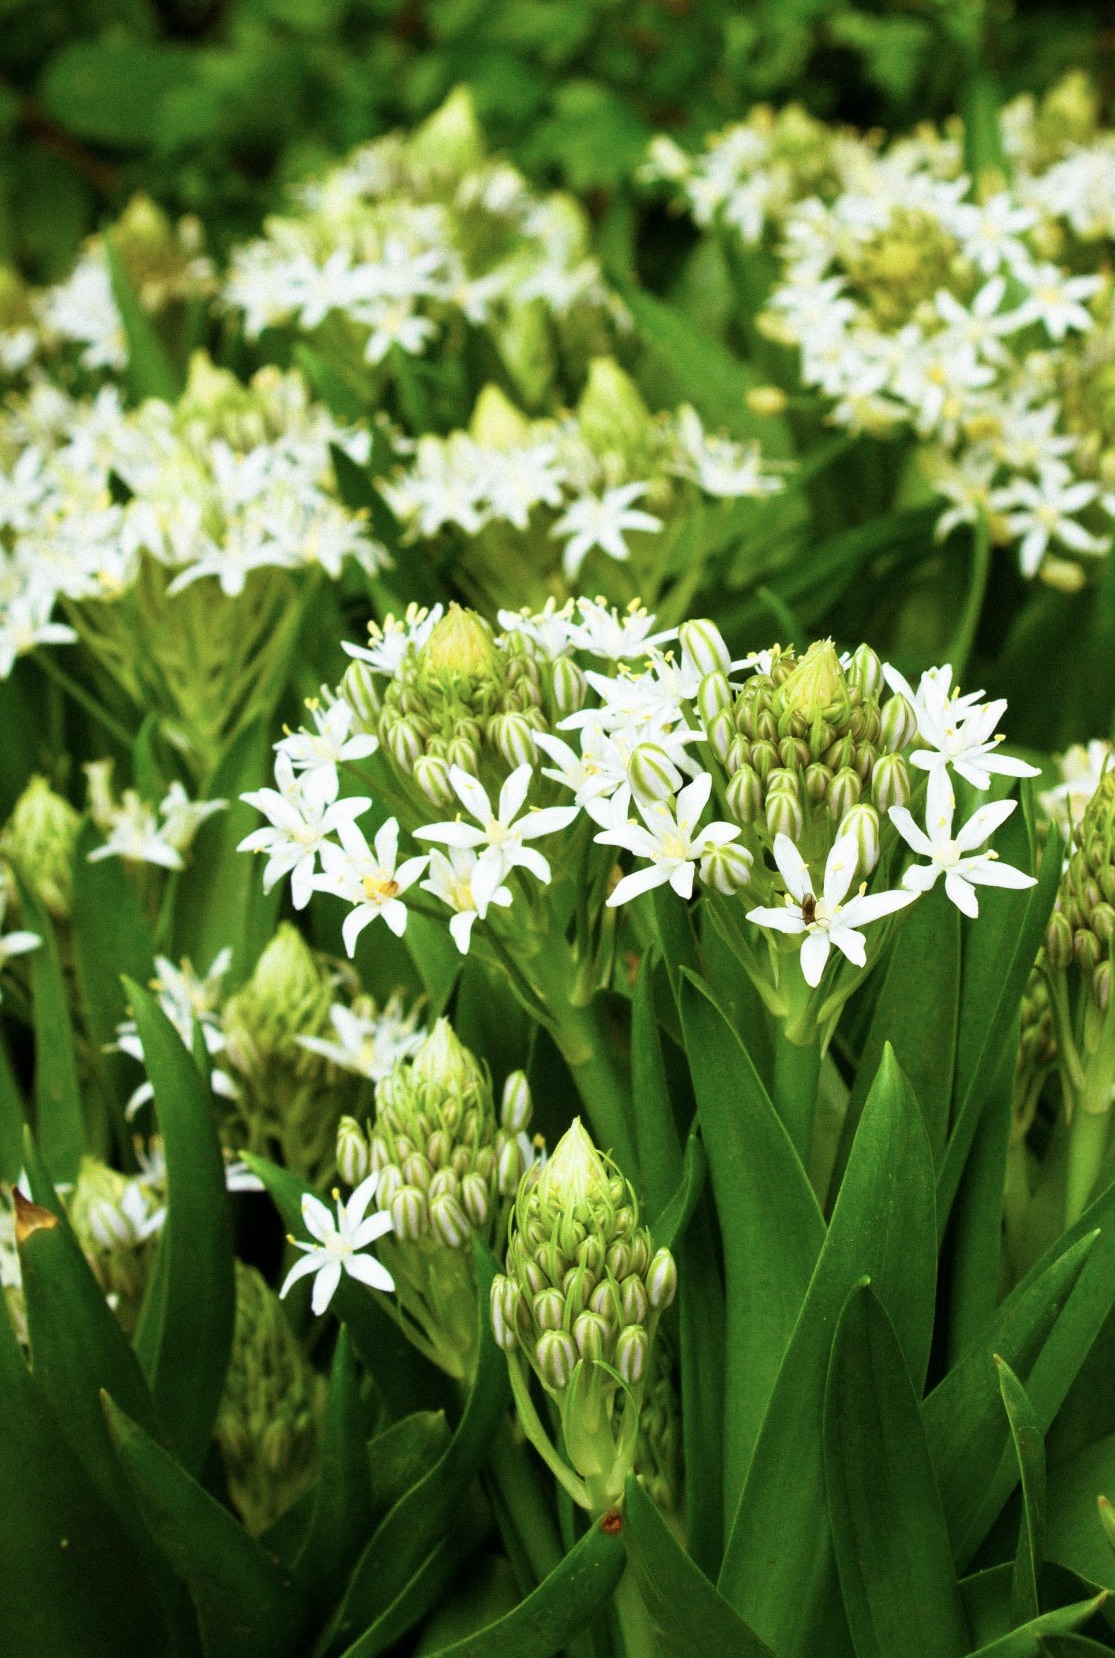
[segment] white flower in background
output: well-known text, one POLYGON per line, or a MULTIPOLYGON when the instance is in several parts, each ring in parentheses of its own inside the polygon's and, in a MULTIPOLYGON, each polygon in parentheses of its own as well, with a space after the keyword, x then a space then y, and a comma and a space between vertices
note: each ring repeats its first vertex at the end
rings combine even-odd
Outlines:
POLYGON ((574 642, 573 603, 571 598, 560 606, 551 595, 540 612, 531 612, 528 607, 519 612, 504 609, 497 612, 497 620, 505 633, 520 633, 538 647, 544 656, 552 661, 565 654, 570 644, 574 642))
MULTIPOLYGON (((204 977, 198 975, 187 959, 177 967, 165 956, 155 956, 156 975, 152 983, 160 1007, 174 1026, 187 1049, 193 1052, 195 1031, 199 1029, 207 1053, 211 1059, 224 1052, 226 1044, 219 1007, 222 995, 221 982, 231 963, 232 953, 227 947, 218 953, 204 977)), ((136 1021, 128 1019, 118 1026, 115 1048, 143 1064, 146 1060, 136 1021)), ((237 1086, 224 1069, 213 1067, 210 1080, 213 1093, 232 1101, 240 1096, 237 1086)), ((135 1090, 126 1104, 125 1114, 129 1119, 155 1095, 149 1080, 135 1090)))
POLYGON ((304 1255, 288 1272, 279 1293, 284 1298, 294 1283, 306 1275, 315 1275, 311 1303, 315 1316, 323 1315, 340 1283, 342 1272, 372 1288, 387 1292, 394 1290, 394 1280, 386 1268, 372 1255, 359 1253, 393 1229, 389 1212, 379 1210, 368 1217, 367 1210, 374 1198, 379 1175, 376 1171, 359 1184, 345 1203, 335 1191, 336 1218, 319 1198, 306 1192, 301 1199, 302 1221, 314 1242, 290 1241, 304 1255))
POLYGON ((388 818, 376 833, 371 848, 357 824, 349 818, 335 825, 340 845, 327 841, 320 846, 322 873, 313 879, 314 888, 339 895, 354 907, 343 922, 342 935, 347 953, 352 957, 359 934, 371 921, 381 917, 391 932, 400 937, 406 929, 407 912, 401 896, 425 870, 428 860, 426 856, 415 857, 398 864, 399 827, 396 818, 388 818))
POLYGON ((711 795, 712 777, 707 771, 679 791, 673 806, 663 801, 637 802, 645 828, 633 822, 618 828, 604 830, 593 838, 599 843, 618 846, 650 861, 647 866, 621 879, 606 901, 609 907, 616 907, 655 887, 668 883, 679 896, 687 900, 692 896, 697 865, 710 849, 738 839, 740 826, 717 821, 700 828, 698 823, 711 795))
POLYGON ((93 862, 115 856, 123 857, 126 861, 148 863, 177 872, 184 867, 184 860, 177 846, 172 844, 158 820, 156 808, 144 801, 134 789, 126 789, 116 810, 104 844, 88 854, 88 861, 93 862))
MULTIPOLYGON (((39 935, 31 931, 23 929, 15 929, 0 936, 0 969, 4 966, 9 959, 32 951, 40 946, 42 941, 39 935)), ((0 928, 2 928, 5 915, 11 896, 11 889, 6 880, 0 883, 0 928)))
POLYGON ((785 487, 783 479, 763 473, 760 445, 756 442, 745 444, 735 442, 724 436, 706 433, 695 409, 687 403, 679 410, 677 418, 678 458, 669 469, 696 482, 704 492, 718 498, 757 498, 780 491, 785 487))
POLYGON ((278 790, 267 788, 243 794, 241 798, 268 818, 270 826, 252 832, 239 843, 238 850, 269 854, 262 881, 266 893, 285 875, 290 874, 294 908, 303 909, 311 897, 318 857, 329 836, 371 807, 370 799, 363 797, 336 799, 339 784, 336 770, 322 766, 296 775, 290 757, 281 751, 276 757, 275 774, 278 790))
POLYGON ((486 917, 489 906, 508 908, 512 902, 512 894, 505 885, 499 885, 490 894, 485 887, 479 901, 473 885, 480 859, 474 850, 466 848, 451 847, 446 855, 434 847, 430 852, 428 877, 420 883, 422 890, 428 891, 455 912, 449 922, 449 931, 460 953, 467 954, 475 921, 486 917))
POLYGON ((295 772, 306 775, 320 769, 335 772, 339 764, 363 759, 375 753, 379 745, 376 737, 369 733, 349 734, 355 716, 352 707, 342 698, 331 699, 324 687, 321 699, 308 699, 306 705, 314 724, 314 732, 303 730, 289 734, 274 745, 276 752, 284 753, 288 757, 295 772))
POLYGON ((328 1012, 336 1039, 300 1035, 296 1039, 300 1046, 323 1057, 342 1070, 376 1081, 389 1074, 399 1060, 415 1053, 424 1039, 424 1032, 417 1027, 422 1007, 417 1003, 404 1014, 401 993, 395 992, 380 1011, 371 998, 360 996, 350 1008, 335 1002, 328 1012))
POLYGON ((916 693, 900 673, 889 664, 884 664, 884 676, 891 689, 905 697, 915 712, 920 740, 928 746, 916 749, 910 756, 910 764, 930 772, 950 766, 977 789, 988 789, 992 773, 1013 776, 1038 776, 1039 769, 1020 759, 998 752, 1004 736, 993 731, 1007 706, 1005 698, 981 706, 982 690, 962 695, 951 689, 952 666, 934 667, 922 674, 916 693))
POLYGON ((662 521, 647 512, 634 508, 633 503, 646 495, 648 483, 634 482, 606 490, 603 496, 586 495, 573 502, 552 527, 551 536, 568 538, 562 554, 562 569, 568 581, 575 581, 588 552, 596 548, 617 561, 626 562, 631 555, 624 539, 625 533, 636 531, 654 532, 662 529, 662 521))
POLYGON ((349 656, 367 663, 376 671, 387 676, 394 675, 410 647, 418 648, 424 643, 444 613, 444 606, 439 603, 428 610, 411 602, 401 620, 389 613, 382 626, 372 621, 368 625, 369 645, 365 647, 343 641, 342 648, 349 656))
POLYGON ((157 1201, 141 1179, 132 1179, 125 1184, 114 1201, 106 1198, 97 1199, 90 1205, 87 1216, 88 1229, 93 1240, 100 1248, 111 1251, 123 1248, 133 1248, 161 1230, 166 1220, 167 1210, 165 1204, 157 1201))
POLYGON ((817 988, 833 945, 858 968, 866 964, 866 945, 860 928, 913 902, 918 894, 907 891, 887 891, 868 895, 862 886, 853 898, 845 899, 857 871, 858 849, 854 836, 846 835, 837 840, 828 855, 821 894, 815 896, 810 872, 794 842, 784 834, 776 835, 772 854, 789 892, 784 907, 758 907, 748 912, 747 920, 786 934, 804 934, 800 957, 803 976, 810 988, 817 988))
POLYGON ((1056 265, 1044 264, 1036 267, 1027 274, 1028 295, 1013 314, 1016 326, 1020 328, 1032 322, 1041 323, 1054 341, 1061 342, 1069 330, 1088 331, 1094 326, 1094 319, 1083 302, 1092 298, 1103 286, 1104 279, 1098 275, 1069 276, 1056 265))
POLYGON ((975 918, 979 911, 976 884, 1018 889, 1036 885, 1035 878, 1001 862, 994 850, 976 851, 1011 814, 1018 803, 1012 800, 990 803, 978 809, 953 838, 955 799, 946 771, 937 768, 929 773, 925 830, 920 829, 907 807, 890 807, 889 815, 902 837, 917 855, 930 861, 912 866, 903 873, 902 886, 915 894, 930 890, 943 873, 947 897, 965 914, 975 918))
POLYGON ((473 897, 482 915, 493 895, 513 868, 524 867, 545 884, 551 880, 550 867, 544 856, 524 843, 563 829, 576 818, 578 807, 556 807, 533 809, 519 817, 526 800, 533 772, 528 761, 514 770, 501 786, 498 808, 494 812, 488 794, 479 781, 456 765, 449 768, 449 781, 465 809, 475 818, 479 828, 461 821, 432 823, 413 832, 416 839, 433 841, 456 848, 478 851, 478 864, 471 881, 473 897))
POLYGON ((1007 525, 1011 532, 1022 537, 1019 555, 1022 574, 1035 576, 1051 542, 1057 542, 1075 552, 1090 555, 1106 553, 1110 548, 1111 536, 1099 537, 1085 530, 1073 515, 1098 500, 1099 488, 1094 482, 1076 480, 1070 468, 1057 458, 1040 465, 1037 483, 1019 477, 992 496, 993 506, 1007 513, 1007 525))
POLYGON ((173 781, 157 808, 162 823, 161 830, 164 839, 180 853, 185 853, 189 848, 201 824, 216 813, 228 809, 228 800, 191 801, 182 783, 173 781))
POLYGON ((73 627, 50 620, 55 598, 54 590, 29 588, 13 595, 0 610, 0 679, 9 677, 16 659, 40 645, 75 643, 79 637, 73 627))
POLYGON ((656 619, 638 599, 632 600, 622 614, 600 597, 594 600, 583 596, 575 601, 579 620, 568 627, 568 644, 610 661, 617 662, 644 656, 652 647, 669 642, 677 636, 677 627, 654 631, 656 619))
POLYGON ((108 264, 103 249, 90 249, 80 257, 66 280, 45 290, 36 305, 45 334, 78 343, 83 347, 79 359, 83 368, 94 370, 103 368, 121 372, 128 366, 128 351, 122 320, 113 295, 108 264))
POLYGON ((1086 744, 1073 744, 1063 755, 1055 758, 1063 781, 1038 794, 1039 805, 1051 822, 1057 825, 1063 839, 1067 841, 1073 827, 1081 822, 1085 809, 1098 787, 1104 773, 1111 765, 1115 749, 1108 739, 1092 739, 1086 744))

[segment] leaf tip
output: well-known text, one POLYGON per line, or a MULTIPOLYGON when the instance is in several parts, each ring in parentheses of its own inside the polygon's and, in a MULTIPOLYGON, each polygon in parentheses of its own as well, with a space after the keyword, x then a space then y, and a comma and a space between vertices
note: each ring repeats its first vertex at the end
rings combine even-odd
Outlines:
POLYGON ((51 1230, 59 1226, 58 1218, 52 1211, 26 1198, 17 1185, 12 1186, 12 1198, 14 1213, 14 1231, 17 1245, 22 1245, 36 1230, 51 1230))

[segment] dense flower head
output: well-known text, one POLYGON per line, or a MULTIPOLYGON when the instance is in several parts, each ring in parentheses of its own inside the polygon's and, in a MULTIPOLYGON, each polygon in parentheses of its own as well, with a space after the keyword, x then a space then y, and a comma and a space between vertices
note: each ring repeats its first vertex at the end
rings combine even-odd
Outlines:
POLYGON ((1100 1011, 1107 1010, 1111 991, 1111 950, 1115 932, 1115 770, 1105 769, 1081 820, 1074 826, 1072 846, 1046 933, 1046 953, 1053 968, 1076 967, 1100 1011))

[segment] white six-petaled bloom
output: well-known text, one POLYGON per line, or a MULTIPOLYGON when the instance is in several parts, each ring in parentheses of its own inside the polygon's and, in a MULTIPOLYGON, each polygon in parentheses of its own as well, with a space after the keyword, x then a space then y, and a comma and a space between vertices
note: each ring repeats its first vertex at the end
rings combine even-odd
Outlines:
POLYGON ((415 838, 478 852, 478 863, 471 876, 471 894, 480 917, 509 872, 518 865, 526 868, 546 885, 551 879, 550 865, 541 854, 523 843, 565 828, 578 815, 578 807, 553 807, 529 811, 521 817, 517 816, 525 803, 532 775, 530 762, 524 762, 507 777, 501 788, 497 812, 493 810, 489 796, 479 781, 457 765, 449 767, 449 780, 459 799, 480 827, 457 820, 430 824, 414 831, 415 838))
POLYGON ((1016 801, 993 802, 979 808, 953 837, 955 798, 946 772, 934 769, 929 774, 925 831, 918 826, 907 807, 891 807, 889 814, 900 835, 917 854, 930 862, 911 866, 902 877, 903 888, 916 893, 927 892, 943 873, 946 895, 964 914, 974 918, 980 909, 974 886, 983 885, 1020 889, 1036 884, 1035 878, 1000 861, 994 850, 976 851, 1015 809, 1016 801))
POLYGON ((981 691, 961 695, 951 688, 951 665, 930 669, 922 675, 916 693, 898 671, 884 663, 884 675, 892 690, 904 696, 913 708, 918 726, 918 736, 925 745, 910 754, 910 764, 929 772, 951 768, 981 791, 990 787, 992 773, 1014 776, 1038 776, 1039 770, 1021 759, 998 752, 1003 737, 994 730, 1007 705, 1004 698, 980 705, 981 691))
POLYGON ((314 1315, 323 1315, 339 1284, 342 1272, 373 1288, 388 1292, 394 1290, 394 1280, 386 1268, 372 1255, 359 1252, 393 1228, 389 1212, 380 1210, 367 1217, 366 1211, 373 1200, 379 1177, 378 1170, 359 1184, 345 1203, 335 1190, 336 1219, 322 1200, 307 1192, 301 1199, 302 1220, 314 1242, 290 1241, 305 1254, 291 1269, 279 1291, 282 1298, 297 1280, 309 1274, 315 1274, 311 1303, 314 1315))
POLYGON ((512 892, 503 884, 485 898, 483 909, 478 905, 474 888, 474 879, 479 862, 477 854, 469 848, 451 847, 447 855, 434 848, 430 854, 428 877, 420 886, 455 911, 448 925, 451 936, 461 954, 468 954, 473 926, 476 920, 484 918, 490 905, 505 908, 512 904, 512 892))
POLYGON ((712 847, 724 845, 739 837, 739 826, 716 821, 701 829, 697 827, 711 792, 712 776, 704 772, 678 792, 673 808, 665 801, 638 802, 645 827, 630 821, 619 827, 605 830, 594 837, 598 843, 619 846, 651 861, 643 868, 621 879, 607 900, 607 906, 614 907, 666 882, 685 900, 692 896, 696 865, 712 847))
POLYGON ((282 876, 291 874, 292 901, 299 910, 308 904, 313 888, 318 855, 331 833, 369 808, 372 801, 365 797, 336 800, 339 783, 336 768, 321 766, 296 775, 290 756, 281 751, 276 757, 275 774, 278 789, 265 788, 243 794, 240 798, 266 816, 271 826, 253 831, 238 844, 238 850, 269 854, 263 877, 264 892, 269 891, 282 876))
POLYGON ((623 535, 629 531, 659 531, 663 522, 647 512, 633 508, 633 503, 645 494, 649 486, 642 482, 634 482, 606 490, 601 498, 588 493, 574 501, 552 527, 551 535, 568 538, 562 554, 562 570, 569 582, 576 580, 586 556, 594 548, 598 548, 608 556, 622 563, 631 556, 623 535))
POLYGON ((350 957, 354 954, 356 941, 364 927, 380 916, 393 934, 400 937, 406 929, 407 911, 400 897, 425 870, 429 859, 423 854, 398 864, 399 824, 392 816, 377 830, 372 848, 356 823, 344 820, 336 826, 341 846, 325 841, 320 850, 323 873, 312 882, 317 889, 337 893, 354 906, 342 925, 343 942, 350 957))
POLYGON ((846 895, 857 870, 858 848, 854 835, 843 836, 834 843, 827 859, 821 895, 814 895, 810 873, 797 847, 787 835, 776 835, 772 854, 789 893, 784 907, 759 907, 749 911, 746 919, 787 934, 805 934, 801 949, 801 969, 806 982, 812 989, 819 985, 832 945, 857 967, 865 966, 866 948, 860 928, 913 902, 918 894, 911 891, 887 891, 868 895, 863 888, 845 903, 846 895))

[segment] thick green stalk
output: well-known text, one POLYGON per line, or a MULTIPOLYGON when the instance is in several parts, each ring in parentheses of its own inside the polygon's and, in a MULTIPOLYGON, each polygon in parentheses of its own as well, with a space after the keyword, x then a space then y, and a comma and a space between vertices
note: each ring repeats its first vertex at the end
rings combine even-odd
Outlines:
POLYGON ((623 1658, 659 1658, 660 1649, 655 1629, 630 1566, 627 1566, 614 1593, 613 1602, 622 1641, 623 1658))
POLYGON ((778 1032, 775 1045, 775 1060, 773 1102, 807 1172, 810 1168, 810 1159, 821 1062, 820 1042, 816 1034, 804 1045, 792 1042, 784 1029, 778 1032))
POLYGON ((505 1417, 492 1442, 487 1464, 487 1469, 494 1491, 528 1563, 536 1584, 542 1582, 560 1563, 564 1553, 554 1517, 540 1490, 532 1467, 528 1465, 525 1445, 516 1441, 510 1417, 505 1417))
POLYGON ((1096 1183, 1107 1148, 1109 1129, 1110 1112, 1089 1112, 1077 1106, 1070 1126, 1066 1183, 1065 1226, 1070 1228, 1084 1211, 1096 1183))

